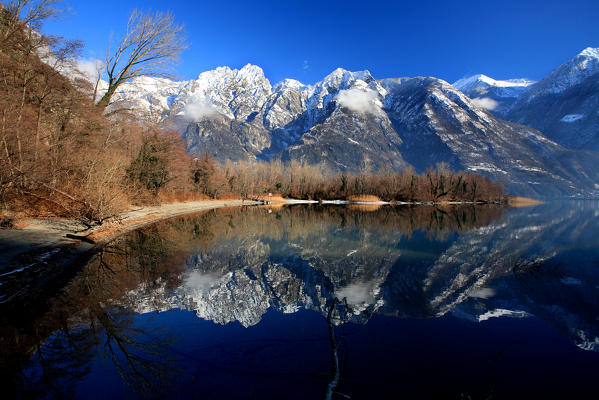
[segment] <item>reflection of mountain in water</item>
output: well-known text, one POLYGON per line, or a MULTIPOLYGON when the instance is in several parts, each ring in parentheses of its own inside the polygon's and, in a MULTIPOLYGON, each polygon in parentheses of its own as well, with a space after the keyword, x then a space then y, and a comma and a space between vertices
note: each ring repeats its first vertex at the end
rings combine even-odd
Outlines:
POLYGON ((385 207, 371 212, 343 207, 284 207, 269 214, 265 208, 219 210, 159 223, 126 236, 105 247, 60 293, 36 307, 14 304, 11 312, 1 313, 0 336, 0 373, 20 395, 9 392, 7 397, 72 397, 77 378, 86 374, 97 350, 111 362, 127 383, 148 394, 169 392, 166 375, 177 375, 171 361, 180 355, 169 351, 174 338, 151 324, 135 324, 153 316, 136 314, 180 308, 194 311, 199 317, 222 325, 236 321, 245 326, 257 325, 269 309, 291 314, 300 309, 312 309, 327 317, 328 327, 347 321, 364 324, 375 314, 402 317, 430 318, 450 313, 475 322, 503 315, 518 317, 537 315, 570 337, 581 349, 599 351, 598 306, 599 275, 598 202, 582 202, 506 210, 494 207, 461 207, 438 209, 430 207, 385 207))
POLYGON ((594 266, 599 258, 596 217, 599 212, 597 203, 552 204, 508 211, 500 220, 497 209, 460 208, 447 210, 415 209, 410 210, 386 209, 368 213, 339 208, 312 210, 304 208, 281 210, 268 218, 263 210, 211 214, 199 218, 211 233, 211 246, 194 250, 187 258, 181 284, 172 290, 166 289, 166 281, 151 289, 144 284, 128 294, 138 312, 182 308, 195 311, 199 317, 222 324, 237 321, 246 326, 256 325, 270 307, 289 314, 301 308, 314 309, 326 315, 328 301, 334 298, 345 299, 349 306, 349 321, 365 323, 373 313, 409 317, 426 317, 442 315, 450 311, 465 318, 480 320, 502 315, 523 316, 533 314, 545 319, 567 333, 582 349, 599 350, 597 286, 599 282, 599 273, 594 266))

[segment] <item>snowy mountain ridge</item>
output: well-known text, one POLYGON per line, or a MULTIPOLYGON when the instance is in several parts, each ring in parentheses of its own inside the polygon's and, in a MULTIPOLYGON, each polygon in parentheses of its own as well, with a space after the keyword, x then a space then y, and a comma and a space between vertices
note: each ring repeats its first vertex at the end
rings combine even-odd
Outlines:
MULTIPOLYGON (((525 88, 535 83, 535 81, 523 78, 503 80, 496 80, 485 75, 481 74, 478 74, 473 76, 461 79, 453 83, 454 87, 463 92, 472 91, 480 88, 485 89, 490 87, 503 88, 525 88)), ((518 91, 504 91, 506 97, 514 97, 512 94, 518 93, 518 91)))
POLYGON ((548 137, 566 147, 573 149, 583 149, 599 152, 599 48, 588 47, 573 58, 555 69, 547 76, 532 86, 520 96, 507 112, 501 115, 505 119, 532 127, 541 131, 548 137))
POLYGON ((465 91, 468 84, 480 91, 478 98, 436 78, 401 78, 375 79, 368 70, 351 72, 339 67, 314 85, 306 85, 296 80, 286 79, 272 86, 260 67, 249 64, 240 69, 221 67, 201 73, 197 79, 177 82, 163 79, 139 78, 121 88, 115 95, 115 107, 134 109, 156 121, 167 121, 180 131, 190 154, 212 153, 218 160, 267 160, 273 158, 309 163, 323 163, 334 169, 345 171, 374 170, 387 166, 399 171, 412 166, 418 171, 424 171, 429 166, 445 161, 454 170, 467 170, 506 180, 510 191, 517 194, 553 196, 594 196, 598 189, 599 175, 592 166, 594 156, 586 153, 577 155, 548 139, 540 132, 501 120, 488 112, 500 113, 496 103, 503 100, 506 110, 523 97, 505 91, 529 91, 538 85, 526 80, 497 81, 481 75, 456 85, 465 91))
POLYGON ((535 97, 547 93, 559 93, 563 92, 569 88, 579 84, 592 75, 599 73, 599 48, 594 48, 588 47, 574 57, 551 72, 548 76, 544 78, 531 88, 531 91, 525 96, 525 100, 529 102, 535 97))

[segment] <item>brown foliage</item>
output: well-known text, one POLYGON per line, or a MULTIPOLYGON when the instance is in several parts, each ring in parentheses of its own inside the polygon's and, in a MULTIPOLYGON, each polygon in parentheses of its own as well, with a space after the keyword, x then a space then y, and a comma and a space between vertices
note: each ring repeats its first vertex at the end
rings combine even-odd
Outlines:
POLYGON ((263 197, 267 193, 277 193, 284 197, 292 198, 321 200, 344 199, 355 201, 405 201, 409 202, 494 201, 503 201, 504 195, 502 187, 479 175, 463 172, 450 171, 444 164, 429 168, 424 174, 417 174, 411 168, 398 173, 388 169, 372 173, 362 173, 356 174, 336 173, 322 165, 301 164, 294 161, 283 163, 279 160, 268 162, 229 162, 221 166, 208 155, 196 160, 196 168, 201 165, 202 179, 195 182, 202 193, 223 195, 227 192, 252 197, 263 197))
MULTIPOLYGON (((117 214, 133 200, 155 201, 159 191, 191 192, 189 157, 185 154, 184 145, 177 134, 146 123, 142 123, 123 113, 109 117, 102 115, 102 109, 93 105, 91 84, 83 80, 63 76, 59 71, 72 70, 71 59, 78 53, 79 44, 41 35, 31 30, 18 15, 11 14, 11 8, 0 10, 0 153, 0 203, 4 209, 23 210, 30 214, 47 214, 74 217, 93 223, 97 223, 117 214), (157 187, 143 188, 128 174, 144 146, 159 148, 152 154, 166 170, 164 181, 157 187)), ((46 15, 49 11, 38 10, 33 19, 46 15)), ((22 8, 14 7, 18 12, 27 14, 22 8)), ((52 2, 37 2, 48 7, 52 2)))
MULTIPOLYGON (((290 161, 218 163, 208 154, 191 160, 178 133, 120 112, 103 116, 104 107, 94 106, 92 84, 82 79, 65 77, 60 71, 73 71, 72 59, 80 49, 80 44, 42 35, 31 28, 39 28, 44 19, 55 14, 54 0, 19 0, 0 10, 0 209, 34 214, 69 216, 91 223, 99 223, 118 214, 130 204, 193 200, 206 198, 261 197, 268 193, 276 193, 284 197, 307 199, 379 199, 387 201, 497 201, 503 198, 502 188, 487 178, 463 172, 453 172, 441 164, 419 175, 410 169, 397 173, 386 167, 376 173, 347 174, 334 172, 322 165, 311 165, 290 161)), ((170 38, 178 45, 157 64, 147 64, 148 68, 161 68, 185 45, 177 35, 181 27, 169 32, 163 21, 172 20, 172 15, 155 14, 164 30, 157 33, 156 50, 170 38)), ((128 70, 124 69, 117 82, 131 78, 130 74, 145 70, 128 70)), ((133 47, 138 34, 136 22, 129 33, 133 47)), ((152 18, 140 16, 139 24, 152 23, 152 18)), ((115 74, 119 69, 117 56, 113 61, 115 74)))

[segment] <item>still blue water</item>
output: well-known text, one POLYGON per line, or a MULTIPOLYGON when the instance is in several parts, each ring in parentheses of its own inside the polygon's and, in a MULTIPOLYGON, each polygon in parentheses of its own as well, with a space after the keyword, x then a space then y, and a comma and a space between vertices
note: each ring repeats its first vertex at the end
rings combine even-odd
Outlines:
POLYGON ((48 307, 14 339, 23 356, 14 357, 16 396, 47 398, 275 398, 279 399, 342 398, 592 398, 599 373, 599 205, 595 202, 570 202, 507 210, 495 207, 413 208, 369 208, 302 206, 219 210, 164 222, 135 232, 105 247, 60 293, 48 301, 48 307))

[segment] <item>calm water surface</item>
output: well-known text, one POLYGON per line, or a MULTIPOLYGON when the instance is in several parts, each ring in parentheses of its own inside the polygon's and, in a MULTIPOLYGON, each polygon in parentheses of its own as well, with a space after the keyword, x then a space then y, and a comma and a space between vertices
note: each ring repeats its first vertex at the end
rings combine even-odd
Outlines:
POLYGON ((417 208, 321 206, 227 209, 167 221, 132 233, 103 248, 68 285, 31 311, 3 316, 1 370, 11 394, 21 398, 247 398, 306 399, 439 398, 443 399, 586 398, 596 395, 599 370, 599 204, 595 202, 572 202, 506 210, 494 207, 417 208))

